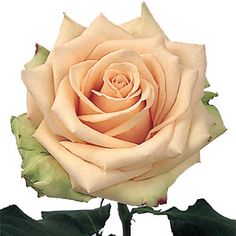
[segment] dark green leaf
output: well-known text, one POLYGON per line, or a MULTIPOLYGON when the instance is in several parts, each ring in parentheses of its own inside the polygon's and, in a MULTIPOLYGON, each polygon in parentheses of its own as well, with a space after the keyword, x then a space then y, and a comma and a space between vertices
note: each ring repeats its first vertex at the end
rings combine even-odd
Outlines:
POLYGON ((199 199, 194 205, 189 207, 186 211, 182 211, 174 207, 164 212, 160 212, 156 211, 149 207, 140 207, 132 210, 132 213, 140 213, 138 214, 147 213, 151 213, 157 215, 167 215, 170 221, 172 230, 174 236, 232 236, 236 235, 236 220, 232 220, 224 217, 216 212, 204 199, 199 199))
POLYGON ((109 203, 108 205, 92 210, 65 211, 46 212, 42 212, 43 219, 38 221, 33 219, 28 216, 23 212, 15 205, 10 206, 1 210, 0 211, 0 235, 3 236, 11 235, 18 236, 69 236, 87 236, 95 234, 100 235, 99 232, 104 226, 107 219, 109 218, 111 205, 109 203))
POLYGON ((148 206, 143 206, 145 207, 140 207, 134 208, 131 210, 131 214, 135 214, 135 213, 139 214, 150 213, 155 215, 159 215, 161 214, 160 210, 157 211, 152 208, 148 206))

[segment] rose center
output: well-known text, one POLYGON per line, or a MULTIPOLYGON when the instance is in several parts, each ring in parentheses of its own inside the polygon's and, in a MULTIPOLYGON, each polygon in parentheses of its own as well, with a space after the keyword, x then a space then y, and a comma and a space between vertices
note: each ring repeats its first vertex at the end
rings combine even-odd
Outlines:
POLYGON ((113 86, 119 90, 123 88, 129 84, 130 82, 126 76, 122 74, 119 74, 115 76, 110 80, 113 86))
POLYGON ((100 93, 106 94, 106 95, 117 98, 123 98, 127 96, 131 90, 133 86, 131 75, 127 75, 115 70, 109 70, 105 72, 103 78, 103 84, 100 90, 100 93))

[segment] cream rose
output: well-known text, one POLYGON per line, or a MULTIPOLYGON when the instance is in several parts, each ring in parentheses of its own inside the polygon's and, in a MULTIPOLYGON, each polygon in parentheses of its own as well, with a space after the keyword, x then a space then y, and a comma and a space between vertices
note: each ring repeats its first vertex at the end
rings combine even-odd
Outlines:
POLYGON ((69 176, 73 190, 93 196, 97 196, 132 205, 140 205, 144 204, 155 206, 166 198, 168 188, 185 169, 199 161, 199 150, 212 139, 211 129, 214 124, 212 117, 204 106, 201 100, 203 96, 205 77, 206 63, 205 50, 203 45, 170 42, 143 3, 142 16, 134 20, 119 26, 113 24, 102 15, 98 16, 88 28, 83 28, 65 15, 58 38, 53 49, 44 64, 31 68, 25 69, 22 73, 22 78, 28 90, 28 118, 37 128, 34 136, 47 150, 63 168, 69 176))

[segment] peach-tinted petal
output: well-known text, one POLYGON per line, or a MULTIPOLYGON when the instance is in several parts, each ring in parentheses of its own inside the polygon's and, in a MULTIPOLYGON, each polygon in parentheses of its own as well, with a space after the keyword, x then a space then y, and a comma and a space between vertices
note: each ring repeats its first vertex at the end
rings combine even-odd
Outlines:
POLYGON ((32 96, 28 93, 27 94, 27 115, 28 117, 35 126, 37 127, 43 119, 43 116, 37 105, 34 100, 32 96))
MULTIPOLYGON (((191 112, 193 117, 192 119, 190 128, 188 132, 186 143, 182 152, 182 153, 175 158, 172 158, 167 160, 154 163, 153 167, 152 167, 151 171, 150 171, 142 176, 141 176, 135 179, 138 180, 149 178, 158 175, 162 174, 167 171, 168 171, 183 162, 196 153, 206 145, 209 143, 210 133, 210 129, 212 125, 212 120, 210 116, 201 102, 199 102, 196 106, 194 110, 191 112)), ((180 128, 176 128, 179 130, 175 130, 174 135, 175 137, 175 132, 180 132, 180 128)), ((178 140, 174 137, 176 143, 177 141, 178 140)), ((182 130, 184 129, 183 127, 182 130)))
MULTIPOLYGON (((144 204, 152 207, 158 205, 158 201, 162 198, 167 196, 167 191, 169 187, 175 182, 178 176, 191 166, 199 161, 198 155, 195 155, 191 158, 187 159, 187 160, 168 172, 162 175, 140 181, 132 181, 132 180, 116 185, 110 187, 93 193, 92 195, 113 200, 119 202, 126 204, 138 206, 136 205, 142 205, 144 204)), ((78 185, 72 180, 73 187, 76 191, 78 185)))
POLYGON ((189 109, 188 111, 183 114, 183 115, 176 119, 175 123, 175 127, 173 136, 171 141, 168 146, 166 155, 168 156, 168 155, 172 157, 172 153, 167 151, 175 149, 179 150, 179 154, 181 154, 183 151, 185 147, 191 126, 193 109, 189 109))
POLYGON ((97 46, 89 56, 88 59, 97 60, 110 53, 121 49, 127 49, 132 50, 140 54, 150 53, 154 51, 160 44, 163 44, 163 40, 160 36, 156 36, 158 37, 154 37, 145 39, 139 39, 119 40, 109 40, 105 41, 97 46))
POLYGON ((182 66, 181 73, 181 79, 179 88, 178 93, 173 106, 168 114, 165 118, 163 122, 162 122, 151 130, 150 133, 152 134, 163 128, 166 125, 174 121, 183 114, 191 107, 192 103, 192 98, 194 90, 196 85, 197 79, 197 72, 182 66))
POLYGON ((153 90, 151 86, 151 93, 147 100, 146 99, 146 104, 144 108, 141 111, 134 115, 130 117, 127 121, 123 122, 119 125, 112 129, 111 129, 105 133, 111 136, 115 136, 118 138, 140 144, 144 141, 147 135, 152 127, 152 121, 149 110, 152 105, 154 101, 155 95, 153 90))
POLYGON ((156 58, 160 64, 165 74, 165 87, 166 97, 164 106, 161 111, 162 112, 158 111, 158 116, 157 123, 159 123, 164 119, 166 115, 170 110, 174 103, 177 95, 180 81, 180 71, 179 58, 170 53, 165 47, 159 47, 153 54, 156 58))
POLYGON ((22 78, 29 92, 34 99, 37 105, 42 113, 48 124, 52 132, 73 141, 78 141, 78 139, 67 130, 65 128, 63 125, 55 116, 51 111, 51 107, 53 103, 54 99, 54 90, 51 67, 49 63, 44 64, 39 66, 35 68, 22 71, 22 78))
MULTIPOLYGON (((144 54, 143 53, 142 58, 149 70, 152 74, 157 84, 159 89, 158 92, 158 97, 157 106, 155 114, 153 121, 153 126, 155 126, 162 110, 165 104, 166 98, 166 80, 164 71, 160 64, 154 56, 150 54, 144 54)), ((146 137, 149 138, 151 137, 146 137)))
POLYGON ((70 85, 68 77, 65 78, 61 83, 58 89, 57 95, 54 102, 52 109, 54 113, 70 132, 83 141, 91 143, 97 145, 101 146, 114 148, 129 147, 136 145, 135 144, 117 139, 106 135, 99 132, 89 127, 81 122, 76 113, 76 105, 77 97, 70 85))
POLYGON ((65 170, 69 175, 73 182, 75 181, 84 189, 89 193, 111 186, 118 183, 126 181, 134 177, 146 172, 150 169, 150 166, 145 166, 142 168, 127 172, 116 170, 105 171, 102 169, 94 165, 84 161, 80 158, 74 155, 63 147, 59 143, 55 136, 50 132, 45 122, 42 122, 39 127, 35 132, 34 136, 48 151, 60 164, 65 170))
POLYGON ((89 70, 98 62, 94 60, 89 60, 80 63, 74 66, 70 69, 69 76, 70 83, 73 89, 79 97, 80 99, 78 107, 79 110, 78 111, 79 114, 88 114, 103 113, 103 111, 94 105, 84 94, 81 90, 82 90, 83 79, 84 80, 85 80, 89 73, 89 70))
POLYGON ((101 15, 96 18, 86 30, 82 33, 80 37, 75 38, 67 43, 55 48, 52 62, 53 64, 53 70, 55 89, 56 91, 61 81, 68 73, 70 67, 82 61, 87 58, 94 48, 100 43, 106 40, 113 39, 130 39, 133 37, 119 27, 113 24, 101 15))
POLYGON ((190 44, 174 42, 172 42, 166 41, 166 46, 173 54, 177 55, 180 59, 180 63, 194 70, 198 70, 198 76, 199 78, 194 92, 193 99, 196 101, 202 98, 204 89, 205 74, 206 68, 206 60, 205 47, 204 45, 190 44))
POLYGON ((47 112, 51 105, 54 99, 55 94, 54 93, 53 80, 52 75, 52 71, 51 66, 47 63, 34 68, 22 71, 22 79, 26 86, 28 90, 35 100, 43 114, 47 112))
POLYGON ((131 117, 132 121, 129 124, 125 123, 127 127, 123 128, 127 131, 125 132, 123 132, 119 131, 119 133, 122 133, 115 136, 117 138, 138 144, 140 144, 145 141, 145 139, 147 135, 152 127, 152 121, 151 116, 149 110, 143 109, 144 110, 139 113, 141 115, 140 116, 133 119, 131 117))
POLYGON ((120 98, 120 99, 108 96, 105 94, 99 93, 101 92, 94 91, 90 98, 91 101, 104 112, 114 112, 126 109, 130 107, 136 103, 140 98, 141 91, 140 89, 130 97, 126 98, 120 98))
POLYGON ((80 157, 99 166, 104 169, 108 170, 113 169, 118 169, 130 166, 132 170, 132 167, 136 168, 137 163, 140 163, 140 165, 145 165, 161 160, 165 159, 164 154, 167 146, 171 139, 173 135, 174 128, 172 124, 170 124, 158 132, 158 135, 155 136, 143 143, 129 148, 124 148, 114 149, 98 147, 93 145, 76 143, 65 141, 59 142, 71 152, 80 157))
POLYGON ((144 2, 142 4, 142 16, 135 19, 125 23, 120 26, 130 33, 136 38, 147 38, 155 36, 161 36, 166 39, 168 39, 167 38, 163 31, 155 20, 144 2))
POLYGON ((82 26, 74 21, 64 13, 63 21, 62 22, 58 36, 54 46, 55 47, 59 46, 79 36, 85 29, 86 28, 82 26))

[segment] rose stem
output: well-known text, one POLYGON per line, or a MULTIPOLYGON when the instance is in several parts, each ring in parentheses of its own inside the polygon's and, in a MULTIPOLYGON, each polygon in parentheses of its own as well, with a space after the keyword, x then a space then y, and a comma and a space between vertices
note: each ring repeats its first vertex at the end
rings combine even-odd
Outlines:
POLYGON ((118 203, 118 211, 120 219, 122 224, 123 230, 123 236, 131 236, 131 225, 132 215, 129 210, 127 206, 127 205, 120 203, 118 203))

